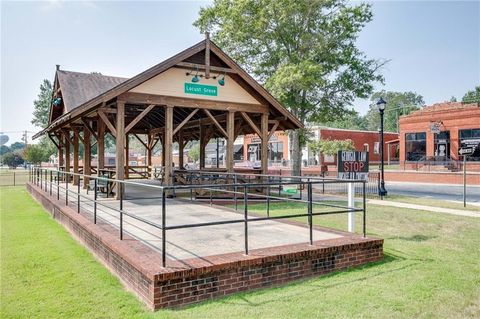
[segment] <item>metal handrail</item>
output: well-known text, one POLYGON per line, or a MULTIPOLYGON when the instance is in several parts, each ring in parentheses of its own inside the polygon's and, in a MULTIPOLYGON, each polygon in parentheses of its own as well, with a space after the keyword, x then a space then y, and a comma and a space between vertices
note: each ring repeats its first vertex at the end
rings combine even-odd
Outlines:
MULTIPOLYGON (((363 212, 363 236, 366 237, 366 214, 365 181, 361 180, 353 180, 349 181, 334 179, 328 179, 327 183, 361 183, 363 187, 363 204, 361 208, 317 202, 313 200, 313 194, 312 185, 326 183, 325 178, 280 176, 284 178, 301 179, 299 181, 213 184, 201 185, 153 185, 142 183, 88 175, 64 171, 38 168, 34 167, 29 170, 29 180, 53 197, 54 173, 56 181, 57 200, 60 200, 60 189, 65 191, 65 205, 69 206, 69 193, 77 196, 77 213, 81 213, 81 199, 85 199, 94 204, 89 206, 93 206, 94 225, 97 221, 97 212, 98 206, 106 207, 119 213, 119 238, 123 241, 123 219, 124 215, 151 226, 162 231, 162 265, 166 268, 166 231, 168 230, 240 223, 244 223, 245 254, 248 254, 248 222, 282 219, 301 217, 308 217, 308 222, 310 245, 313 245, 313 216, 359 212, 363 212), (235 197, 235 209, 237 210, 237 204, 238 194, 243 194, 244 210, 243 218, 200 223, 194 223, 178 225, 166 225, 166 197, 167 191, 205 189, 210 190, 210 204, 212 204, 212 197, 211 192, 220 190, 227 193, 233 193, 235 197), (130 185, 153 189, 161 191, 162 219, 162 224, 155 223, 124 210, 123 203, 124 199, 123 192, 125 185, 130 185), (307 204, 307 213, 276 216, 269 216, 269 204, 271 199, 300 202, 307 204), (119 209, 106 205, 98 200, 98 179, 106 180, 117 185, 117 190, 120 194, 119 199, 119 209), (307 200, 271 196, 270 190, 272 186, 299 185, 307 186, 307 200), (257 217, 248 217, 248 200, 250 196, 255 197, 265 198, 267 202, 267 216, 257 217), (81 181, 94 180, 94 198, 81 194, 80 187, 81 181), (322 205, 343 210, 321 212, 313 212, 313 205, 322 205), (248 193, 249 188, 268 188, 268 195, 248 193), (72 178, 77 184, 77 190, 69 189, 69 185, 72 178), (60 186, 60 180, 65 181, 65 187, 60 186)), ((270 180, 274 176, 259 174, 255 176, 266 177, 270 180)), ((236 182, 239 173, 226 173, 234 176, 236 182)), ((204 172, 208 174, 220 174, 217 172, 204 172)))

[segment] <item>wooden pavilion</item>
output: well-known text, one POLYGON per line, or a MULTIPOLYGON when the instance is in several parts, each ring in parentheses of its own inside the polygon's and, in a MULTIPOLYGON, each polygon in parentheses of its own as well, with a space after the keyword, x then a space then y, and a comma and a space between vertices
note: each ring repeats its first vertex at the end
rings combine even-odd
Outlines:
POLYGON ((115 178, 124 181, 135 168, 128 167, 128 135, 135 135, 147 150, 147 177, 151 177, 153 148, 160 140, 165 170, 164 183, 169 186, 172 182, 172 144, 178 141, 180 166, 183 167, 183 151, 187 141, 198 140, 200 145, 200 169, 205 169, 205 146, 212 137, 226 138, 226 171, 234 172, 233 145, 237 135, 255 133, 261 138, 261 173, 268 173, 268 140, 276 130, 288 130, 302 127, 301 122, 289 112, 258 83, 207 37, 204 40, 130 79, 92 74, 64 71, 57 65, 48 127, 36 134, 34 139, 46 133, 58 148, 59 164, 68 172, 72 171, 70 154, 73 147, 73 173, 79 173, 79 143, 83 143, 83 172, 86 176, 105 168, 105 134, 110 133, 116 140, 115 178), (97 143, 97 167, 91 167, 91 147, 97 143))

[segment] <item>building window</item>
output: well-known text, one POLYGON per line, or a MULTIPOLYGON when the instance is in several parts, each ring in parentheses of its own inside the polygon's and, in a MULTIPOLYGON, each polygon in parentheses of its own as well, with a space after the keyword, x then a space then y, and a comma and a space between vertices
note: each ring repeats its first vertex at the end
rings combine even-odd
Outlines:
POLYGON ((405 143, 406 149, 406 161, 416 161, 420 160, 426 156, 426 132, 420 132, 418 133, 406 133, 405 137, 406 141, 405 143))
POLYGON ((369 152, 369 144, 367 143, 366 142, 363 146, 363 151, 368 152, 369 152))
POLYGON ((459 130, 459 147, 475 147, 475 150, 473 154, 467 157, 467 161, 480 161, 480 128, 476 128, 478 129, 471 129, 459 130))
POLYGON ((380 150, 379 152, 380 148, 380 142, 374 142, 374 154, 379 154, 380 150))
POLYGON ((274 162, 281 162, 283 158, 283 142, 271 142, 269 146, 269 160, 273 161, 274 162))
POLYGON ((435 157, 441 157, 446 158, 444 159, 450 158, 450 132, 448 131, 442 131, 442 132, 434 134, 434 153, 435 157))

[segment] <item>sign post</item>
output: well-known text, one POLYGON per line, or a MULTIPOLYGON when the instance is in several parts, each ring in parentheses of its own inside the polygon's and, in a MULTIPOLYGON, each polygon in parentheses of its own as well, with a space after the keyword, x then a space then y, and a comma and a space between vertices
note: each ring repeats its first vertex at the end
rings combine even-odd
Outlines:
MULTIPOLYGON (((338 178, 348 180, 368 180, 368 173, 369 167, 368 156, 368 152, 348 151, 339 151, 337 155, 337 164, 338 178)), ((355 186, 352 182, 348 184, 348 208, 355 208, 355 186)), ((348 212, 348 232, 354 232, 355 228, 355 211, 348 212)))
POLYGON ((462 147, 458 149, 458 154, 459 156, 463 156, 463 206, 466 207, 466 160, 467 156, 473 154, 475 150, 475 147, 465 146, 464 146, 462 142, 462 147))

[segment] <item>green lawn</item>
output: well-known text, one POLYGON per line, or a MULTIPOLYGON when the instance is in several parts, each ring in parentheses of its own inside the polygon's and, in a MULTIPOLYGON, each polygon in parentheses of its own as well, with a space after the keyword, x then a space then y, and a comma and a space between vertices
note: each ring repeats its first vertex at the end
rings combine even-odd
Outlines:
POLYGON ((466 207, 463 207, 463 203, 454 202, 442 200, 439 200, 431 198, 425 198, 408 196, 398 195, 388 195, 384 200, 407 203, 423 205, 437 207, 457 209, 461 210, 480 211, 480 206, 477 206, 468 204, 468 195, 467 198, 467 203, 466 207))
MULTIPOLYGON (((328 318, 332 317, 347 318, 359 317, 378 318, 476 318, 480 316, 480 219, 384 207, 368 206, 368 232, 385 238, 385 261, 365 267, 298 282, 275 288, 243 293, 177 310, 162 310, 152 314, 131 294, 125 291, 119 282, 84 249, 73 240, 70 235, 34 202, 22 187, 12 188, 1 187, 0 192, 1 238, 1 318, 233 318, 328 318)), ((345 227, 345 216, 323 216, 315 218, 315 222, 324 225, 345 227)), ((275 204, 273 214, 288 213, 304 210, 300 205, 275 204)), ((253 210, 259 213, 264 209, 258 205, 253 210)))

